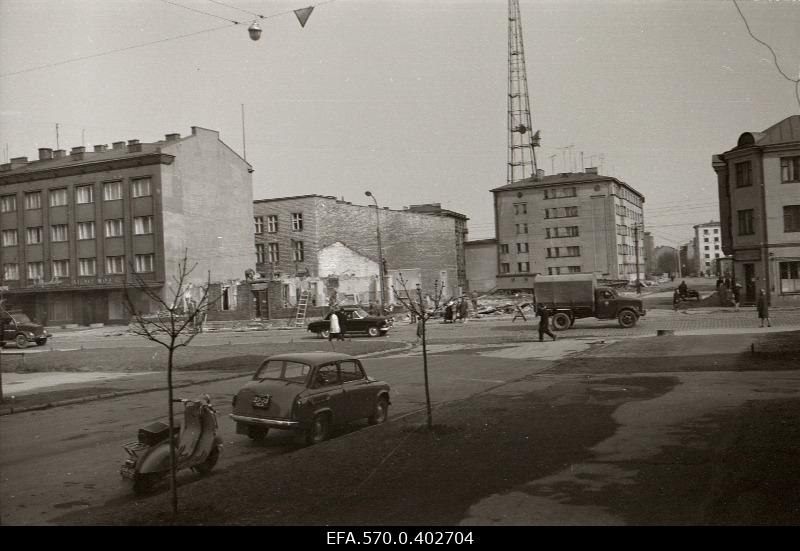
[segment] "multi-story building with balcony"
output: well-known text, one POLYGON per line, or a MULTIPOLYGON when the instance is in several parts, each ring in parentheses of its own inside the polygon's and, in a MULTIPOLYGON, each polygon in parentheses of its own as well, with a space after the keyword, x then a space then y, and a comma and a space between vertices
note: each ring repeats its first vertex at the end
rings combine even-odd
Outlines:
POLYGON ((800 115, 793 115, 760 132, 745 132, 741 134, 735 147, 712 158, 712 166, 717 175, 720 207, 720 224, 722 251, 733 258, 733 277, 744 287, 744 302, 754 302, 760 289, 764 289, 773 305, 800 305, 800 115))
POLYGON ((452 296, 465 291, 467 286, 464 242, 467 231, 467 216, 441 208, 441 204, 413 205, 400 211, 353 204, 332 196, 304 195, 300 196, 255 200, 253 204, 255 243, 257 259, 256 270, 271 284, 256 284, 258 299, 257 317, 280 317, 288 313, 280 310, 294 307, 301 292, 308 291, 311 306, 321 308, 333 301, 340 303, 378 303, 380 298, 379 259, 383 259, 385 303, 395 303, 391 288, 400 286, 400 273, 412 292, 418 282, 427 294, 432 292, 435 282, 444 287, 444 296, 452 296), (378 218, 382 236, 382 254, 378 253, 377 236, 378 218))
POLYGON ((548 176, 539 176, 493 189, 496 233, 498 250, 497 263, 497 287, 503 289, 532 288, 535 274, 595 273, 600 279, 620 279, 635 280, 637 272, 644 278, 644 252, 643 248, 644 226, 643 212, 644 196, 626 183, 612 177, 599 175, 596 168, 588 168, 585 173, 565 173, 548 176), (637 271, 635 243, 639 248, 639 266, 637 271))
POLYGON ((229 290, 224 281, 244 279, 246 270, 254 265, 252 242, 252 186, 250 165, 219 139, 218 132, 193 126, 191 135, 168 134, 163 141, 144 143, 134 140, 94 146, 93 151, 75 146, 68 155, 65 150, 40 149, 38 161, 20 157, 0 166, 0 277, 7 301, 42 322, 52 324, 125 322, 129 318, 123 297, 127 286, 138 309, 143 312, 156 310, 158 305, 134 289, 139 279, 170 301, 170 283, 186 250, 190 264, 196 264, 189 281, 198 286, 213 278, 223 295, 229 290))
POLYGON ((693 226, 695 233, 694 244, 695 248, 694 255, 699 265, 699 271, 707 275, 724 275, 718 273, 718 259, 725 256, 722 250, 720 223, 716 221, 711 221, 706 223, 700 224, 693 226))

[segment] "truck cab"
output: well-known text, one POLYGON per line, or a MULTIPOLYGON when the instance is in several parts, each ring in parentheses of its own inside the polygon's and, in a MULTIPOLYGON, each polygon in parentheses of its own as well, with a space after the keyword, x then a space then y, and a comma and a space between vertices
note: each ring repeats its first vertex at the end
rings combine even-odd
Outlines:
POLYGON ((620 320, 620 324, 624 326, 633 326, 638 318, 645 315, 645 311, 641 300, 632 298, 626 298, 620 297, 614 289, 609 287, 597 287, 595 290, 595 317, 598 319, 614 319, 619 318, 621 313, 627 310, 636 314, 632 324, 630 319, 620 320))

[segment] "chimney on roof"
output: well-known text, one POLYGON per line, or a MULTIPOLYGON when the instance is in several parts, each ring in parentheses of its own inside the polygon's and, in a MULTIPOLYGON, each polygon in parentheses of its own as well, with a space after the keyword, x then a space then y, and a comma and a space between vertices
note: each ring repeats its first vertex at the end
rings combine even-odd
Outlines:
POLYGON ((56 159, 60 159, 64 158, 66 152, 62 149, 58 149, 53 151, 53 158, 56 159))
POLYGON ((128 140, 128 151, 131 152, 141 152, 142 150, 142 146, 137 138, 132 140, 128 140))
POLYGON ((81 154, 85 152, 85 147, 81 146, 77 147, 73 147, 70 153, 70 155, 77 155, 81 154))
POLYGON ((178 133, 171 133, 165 135, 165 138, 167 142, 176 141, 180 139, 180 134, 178 133))
POLYGON ((39 148, 39 160, 48 160, 53 158, 53 150, 50 148, 39 148))
POLYGON ((563 178, 569 177, 570 173, 566 173, 566 172, 564 173, 560 173, 560 176, 563 178))
POLYGON ((536 178, 540 180, 544 178, 545 176, 545 170, 543 169, 537 169, 536 176, 536 178))
POLYGON ((10 160, 11 170, 27 165, 28 161, 27 157, 18 157, 16 158, 11 158, 10 160))
POLYGON ((138 139, 131 139, 133 140, 128 140, 128 146, 138 145, 140 143, 138 139))
POLYGON ((105 144, 94 145, 94 152, 103 152, 107 151, 107 145, 105 144))
POLYGON ((120 141, 118 142, 113 142, 112 145, 113 150, 117 150, 121 149, 125 147, 125 143, 124 141, 120 141))
POLYGON ((596 167, 587 167, 585 170, 586 174, 591 174, 598 175, 598 168, 596 167))

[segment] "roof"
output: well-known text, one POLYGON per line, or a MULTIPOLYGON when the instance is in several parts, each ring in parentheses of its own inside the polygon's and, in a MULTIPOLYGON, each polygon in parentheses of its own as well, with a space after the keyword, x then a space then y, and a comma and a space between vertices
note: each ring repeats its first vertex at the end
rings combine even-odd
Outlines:
POLYGON ((284 197, 261 199, 257 199, 252 202, 256 203, 275 202, 280 201, 301 199, 312 198, 320 198, 337 200, 337 198, 333 196, 327 196, 316 194, 306 194, 308 195, 303 195, 284 197))
POLYGON ((722 224, 718 221, 710 221, 706 223, 697 224, 693 226, 694 228, 703 227, 719 226, 722 224))
POLYGON ((266 359, 271 360, 279 360, 292 361, 314 366, 333 361, 342 360, 351 360, 355 358, 350 355, 341 353, 318 351, 320 352, 287 353, 270 356, 266 359))
POLYGON ((474 246, 492 244, 497 244, 497 238, 489 238, 485 239, 468 241, 465 241, 464 244, 465 247, 470 246, 474 246))
POLYGON ((613 182, 626 187, 644 199, 644 196, 628 184, 611 176, 580 172, 578 173, 563 173, 536 178, 532 177, 496 188, 489 190, 493 192, 505 191, 517 189, 545 187, 550 187, 555 185, 578 184, 584 183, 588 184, 602 182, 613 182))
POLYGON ((769 145, 774 145, 793 142, 800 142, 800 115, 793 115, 784 119, 761 132, 745 132, 740 135, 737 145, 734 149, 755 146, 763 147, 769 145))

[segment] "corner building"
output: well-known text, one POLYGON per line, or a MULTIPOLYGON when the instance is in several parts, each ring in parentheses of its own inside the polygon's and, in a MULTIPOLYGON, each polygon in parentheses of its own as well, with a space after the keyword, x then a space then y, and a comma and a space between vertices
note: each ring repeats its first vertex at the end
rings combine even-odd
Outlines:
MULTIPOLYGON (((0 166, 1 285, 9 287, 4 294, 10 306, 21 308, 32 317, 48 324, 126 323, 129 319, 124 303, 124 285, 135 285, 135 273, 166 300, 171 300, 170 284, 186 249, 190 265, 197 264, 189 279, 196 287, 208 282, 210 272, 215 283, 244 278, 245 271, 253 266, 255 258, 252 248, 252 167, 220 140, 218 132, 193 126, 191 135, 168 134, 162 142, 144 143, 134 140, 94 146, 93 152, 77 146, 68 154, 63 150, 40 149, 38 161, 20 157, 0 166)), ((158 307, 145 294, 130 290, 140 311, 155 311, 158 307)))

